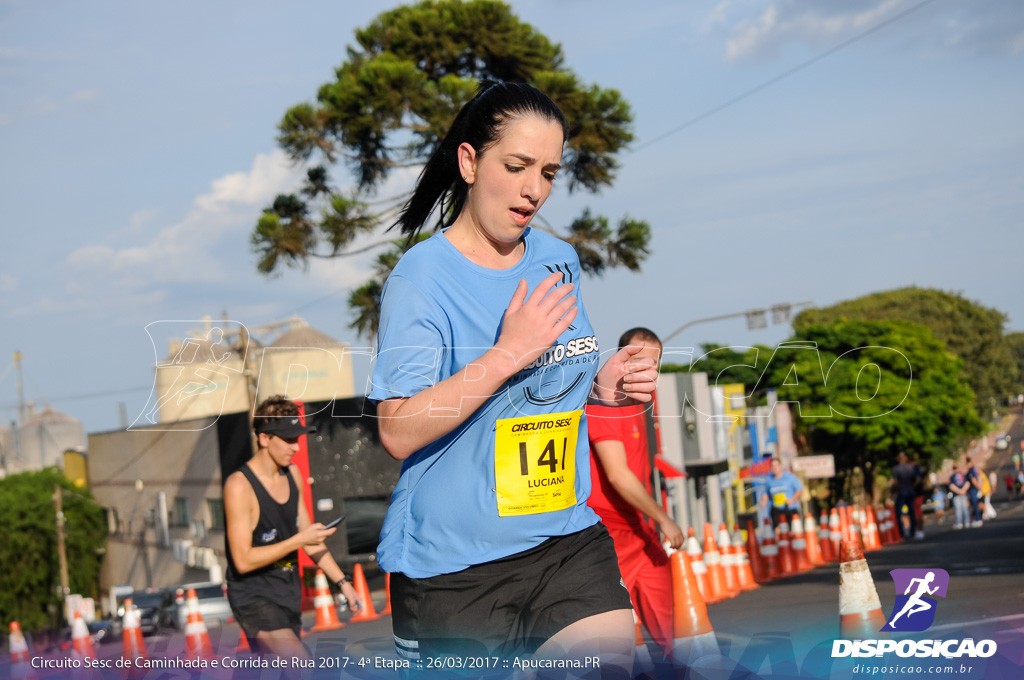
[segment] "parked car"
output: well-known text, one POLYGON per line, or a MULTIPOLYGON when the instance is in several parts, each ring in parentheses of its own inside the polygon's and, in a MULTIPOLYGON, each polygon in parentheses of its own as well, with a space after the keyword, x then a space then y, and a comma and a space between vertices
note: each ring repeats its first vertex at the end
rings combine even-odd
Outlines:
MULTIPOLYGON (((112 619, 102 619, 90 622, 86 624, 90 636, 94 644, 106 644, 112 642, 120 642, 122 638, 122 625, 120 620, 112 619)), ((59 647, 65 651, 71 648, 73 639, 72 630, 71 626, 61 630, 59 647)))
POLYGON ((1010 440, 1010 435, 1005 433, 1000 433, 996 435, 995 444, 995 450, 1006 450, 1009 448, 1010 440))
POLYGON ((117 619, 123 619, 124 613, 124 601, 130 598, 134 606, 138 611, 140 630, 144 636, 154 634, 161 628, 167 626, 166 610, 173 601, 173 592, 163 589, 148 588, 150 589, 134 591, 129 595, 118 598, 117 619))
POLYGON ((187 592, 190 588, 195 590, 199 606, 199 611, 207 627, 216 627, 235 620, 226 596, 226 584, 207 582, 199 583, 185 584, 175 589, 173 599, 167 609, 169 624, 179 630, 183 630, 188 620, 187 592))

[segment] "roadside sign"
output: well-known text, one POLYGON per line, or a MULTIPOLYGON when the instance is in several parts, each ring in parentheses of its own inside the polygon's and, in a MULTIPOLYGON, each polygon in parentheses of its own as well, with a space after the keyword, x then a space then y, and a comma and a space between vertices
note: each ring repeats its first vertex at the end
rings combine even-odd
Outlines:
POLYGON ((803 472, 805 478, 810 479, 831 478, 835 477, 835 470, 834 457, 831 453, 822 455, 806 456, 799 456, 792 459, 792 464, 794 472, 803 472))

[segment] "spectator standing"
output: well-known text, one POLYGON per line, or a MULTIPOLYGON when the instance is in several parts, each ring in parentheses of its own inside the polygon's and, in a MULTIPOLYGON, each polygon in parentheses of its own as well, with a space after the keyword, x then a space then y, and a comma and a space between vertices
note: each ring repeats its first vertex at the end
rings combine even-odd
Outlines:
POLYGON ((945 494, 937 484, 933 489, 932 500, 937 520, 940 525, 944 522, 945 494))
POLYGON ((916 489, 920 480, 919 467, 915 464, 910 463, 908 456, 902 450, 898 455, 898 464, 892 469, 892 476, 896 486, 896 507, 899 527, 904 538, 909 539, 913 537, 918 539, 923 538, 923 534, 917 535, 917 527, 916 514, 914 508, 915 499, 917 494, 916 489), (909 528, 904 532, 903 513, 909 514, 909 528))
POLYGON ((959 470, 959 467, 955 462, 952 467, 952 473, 950 479, 950 489, 953 494, 953 504, 955 515, 955 521, 952 529, 962 529, 970 525, 968 490, 970 484, 967 479, 965 474, 959 470))
POLYGON ((968 456, 965 460, 965 465, 967 470, 966 475, 969 484, 968 491, 968 497, 970 505, 971 515, 971 522, 969 526, 975 528, 982 526, 982 519, 979 505, 980 493, 982 488, 981 473, 973 463, 972 458, 968 456))

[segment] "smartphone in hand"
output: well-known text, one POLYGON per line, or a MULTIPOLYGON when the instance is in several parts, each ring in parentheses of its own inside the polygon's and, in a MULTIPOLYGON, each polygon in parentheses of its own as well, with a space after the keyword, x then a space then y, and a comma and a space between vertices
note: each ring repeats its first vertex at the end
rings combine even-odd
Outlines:
POLYGON ((325 527, 326 529, 330 529, 335 527, 341 523, 345 518, 345 514, 339 517, 326 524, 325 527))

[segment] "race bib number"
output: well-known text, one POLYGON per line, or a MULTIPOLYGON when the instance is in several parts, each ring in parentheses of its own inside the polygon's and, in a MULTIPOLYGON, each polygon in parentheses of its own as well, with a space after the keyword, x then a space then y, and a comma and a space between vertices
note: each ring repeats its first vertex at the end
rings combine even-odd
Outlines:
POLYGON ((577 501, 575 491, 575 455, 582 410, 563 413, 498 420, 496 430, 495 455, 496 487, 499 516, 516 516, 556 511, 575 505, 577 501))
POLYGON ((783 492, 779 493, 775 493, 772 497, 774 506, 779 508, 787 506, 787 495, 783 492))

